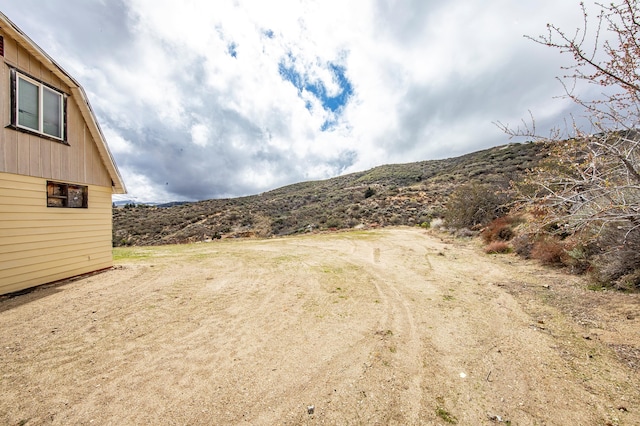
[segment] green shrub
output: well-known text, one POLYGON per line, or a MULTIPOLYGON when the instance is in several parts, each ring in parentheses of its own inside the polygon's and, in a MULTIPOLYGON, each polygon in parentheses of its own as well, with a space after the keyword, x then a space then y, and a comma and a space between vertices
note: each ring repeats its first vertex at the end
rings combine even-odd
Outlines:
POLYGON ((368 187, 364 194, 364 199, 369 198, 376 194, 375 190, 370 187, 368 187))
POLYGON ((591 270, 591 259, 593 254, 593 250, 579 241, 574 243, 573 239, 569 239, 564 242, 565 256, 563 257, 563 261, 566 265, 571 267, 571 271, 577 274, 581 274, 591 270))
POLYGON ((331 217, 333 218, 330 218, 326 221, 325 226, 328 228, 344 228, 343 223, 340 219, 331 217))

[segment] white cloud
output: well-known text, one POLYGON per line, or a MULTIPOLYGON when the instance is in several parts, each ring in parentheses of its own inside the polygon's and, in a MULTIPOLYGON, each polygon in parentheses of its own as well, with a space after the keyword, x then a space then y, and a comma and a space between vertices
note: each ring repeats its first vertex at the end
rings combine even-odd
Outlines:
POLYGON ((173 201, 172 197, 165 189, 166 185, 159 185, 156 183, 151 181, 146 175, 138 173, 129 169, 128 167, 120 167, 120 171, 123 178, 127 185, 128 194, 117 197, 129 200, 133 200, 137 202, 166 202, 173 201))
POLYGON ((202 147, 206 146, 208 142, 210 137, 210 133, 209 129, 206 125, 202 124, 196 124, 191 127, 191 137, 193 143, 202 147))
POLYGON ((133 153, 134 148, 131 142, 125 139, 115 130, 109 126, 102 126, 101 128, 109 147, 111 152, 115 155, 124 155, 133 153))

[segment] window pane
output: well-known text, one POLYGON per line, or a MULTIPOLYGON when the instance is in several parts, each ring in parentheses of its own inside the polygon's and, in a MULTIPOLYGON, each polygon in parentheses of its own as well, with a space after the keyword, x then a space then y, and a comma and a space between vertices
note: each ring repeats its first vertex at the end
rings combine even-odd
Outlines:
POLYGON ((38 113, 39 107, 39 87, 19 77, 18 94, 18 125, 27 127, 39 131, 39 117, 38 113))
POLYGON ((60 138, 62 137, 61 130, 61 124, 62 96, 59 94, 45 87, 43 91, 43 133, 60 138))
POLYGON ((74 186, 68 185, 68 207, 75 208, 80 208, 87 207, 87 187, 83 186, 74 186))
POLYGON ((68 198, 67 193, 67 185, 59 183, 51 182, 47 182, 47 207, 67 207, 67 202, 68 198))

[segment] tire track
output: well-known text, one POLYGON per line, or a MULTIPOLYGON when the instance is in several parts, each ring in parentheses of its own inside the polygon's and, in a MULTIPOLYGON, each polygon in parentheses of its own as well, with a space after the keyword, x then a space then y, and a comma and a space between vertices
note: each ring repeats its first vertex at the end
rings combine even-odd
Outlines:
POLYGON ((391 391, 387 390, 385 406, 394 408, 389 412, 389 420, 394 420, 406 424, 419 424, 418 418, 424 398, 422 391, 423 387, 422 360, 423 347, 414 316, 412 303, 395 283, 400 283, 398 273, 407 274, 407 270, 395 268, 396 256, 386 259, 386 254, 394 249, 377 241, 361 241, 347 240, 343 246, 336 244, 332 246, 303 244, 305 248, 323 252, 322 258, 326 261, 340 262, 350 264, 360 269, 374 287, 382 309, 381 316, 376 320, 367 343, 371 348, 371 362, 366 364, 358 380, 364 394, 379 392, 380 374, 391 385, 391 391))
MULTIPOLYGON (((157 248, 134 248, 134 257, 116 270, 32 294, 4 300, 0 306, 0 328, 6 337, 0 351, 3 374, 0 383, 0 422, 12 425, 27 419, 31 423, 74 424, 89 423, 170 424, 441 424, 440 410, 458 419, 458 424, 489 424, 499 417, 520 424, 622 424, 639 424, 637 412, 615 407, 637 407, 640 396, 637 375, 611 357, 599 339, 586 339, 571 321, 523 290, 551 298, 564 282, 560 276, 506 257, 489 257, 470 244, 445 242, 416 229, 401 228, 360 233, 323 235, 157 248), (509 282, 513 295, 494 284, 509 282), (551 289, 540 286, 553 278, 551 289)), ((623 323, 635 332, 632 319, 623 323)))
MULTIPOLYGON (((395 350, 399 370, 404 372, 405 380, 409 383, 400 404, 404 407, 400 410, 408 415, 407 424, 417 424, 421 406, 424 399, 422 381, 423 381, 421 371, 423 347, 417 328, 412 306, 407 298, 399 289, 395 283, 401 282, 395 270, 397 263, 392 259, 390 263, 383 259, 380 247, 374 247, 373 252, 373 272, 378 292, 384 295, 390 313, 389 328, 394 334, 394 338, 401 346, 395 350)), ((366 244, 361 250, 366 251, 368 248, 366 244)))

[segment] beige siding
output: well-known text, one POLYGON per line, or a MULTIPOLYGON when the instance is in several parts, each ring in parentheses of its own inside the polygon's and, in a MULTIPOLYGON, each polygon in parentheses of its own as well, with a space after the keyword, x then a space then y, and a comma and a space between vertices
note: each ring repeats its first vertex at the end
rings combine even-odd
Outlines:
POLYGON ((51 208, 46 207, 46 179, 4 173, 0 174, 0 294, 16 291, 112 266, 111 187, 89 186, 87 209, 51 208))
POLYGON ((71 95, 71 89, 67 86, 51 71, 37 60, 24 48, 0 29, 0 35, 4 36, 5 57, 0 59, 0 118, 0 172, 13 173, 28 176, 102 186, 111 187, 111 178, 97 148, 97 144, 87 126, 78 105, 83 100, 71 95), (52 140, 17 131, 5 126, 11 125, 10 66, 16 68, 20 71, 55 87, 68 95, 67 102, 67 139, 68 145, 52 140))

